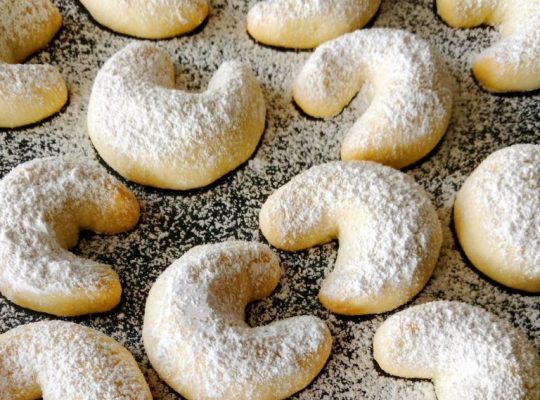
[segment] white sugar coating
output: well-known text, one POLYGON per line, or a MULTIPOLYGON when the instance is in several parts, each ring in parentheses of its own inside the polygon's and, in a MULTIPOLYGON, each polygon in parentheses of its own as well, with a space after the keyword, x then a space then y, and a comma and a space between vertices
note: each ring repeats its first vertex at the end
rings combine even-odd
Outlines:
POLYGON ((5 400, 24 398, 42 398, 48 400, 73 399, 80 398, 96 400, 147 400, 152 398, 143 376, 131 354, 117 342, 95 330, 72 323, 56 321, 49 321, 20 326, 0 336, 0 353, 2 362, 0 366, 0 399, 5 400))
POLYGON ((310 19, 316 17, 324 17, 329 15, 333 18, 346 17, 353 15, 360 15, 370 8, 370 4, 374 0, 273 0, 268 0, 257 3, 249 12, 249 17, 255 25, 262 22, 269 23, 283 23, 283 16, 288 20, 295 20, 310 19))
POLYGON ((41 25, 46 25, 56 9, 54 5, 48 0, 27 0, 23 1, 15 0, 0 0, 0 61, 11 63, 15 61, 13 58, 20 43, 30 42, 31 43, 39 42, 42 40, 35 37, 36 33, 41 25))
POLYGON ((482 53, 482 57, 489 57, 509 65, 516 69, 521 69, 535 67, 540 72, 540 1, 536 0, 454 0, 455 14, 464 20, 473 16, 479 16, 478 21, 485 22, 496 27, 502 35, 502 39, 496 42, 482 53))
POLYGON ((23 98, 28 101, 41 102, 45 100, 42 93, 54 87, 62 84, 63 80, 56 67, 48 65, 13 65, 0 63, 0 96, 4 102, 8 104, 23 98))
POLYGON ((388 318, 378 330, 374 342, 374 351, 376 359, 386 371, 401 376, 433 379, 438 398, 442 400, 480 399, 487 400, 529 400, 538 399, 540 395, 540 358, 536 350, 523 333, 515 329, 508 323, 479 307, 459 302, 438 301, 408 308, 388 318))
POLYGON ((166 169, 178 174, 178 185, 191 186, 190 175, 211 175, 211 181, 232 169, 251 155, 259 140, 264 125, 265 105, 259 86, 249 67, 235 61, 222 64, 209 83, 207 92, 201 93, 187 93, 174 88, 174 67, 168 55, 151 44, 133 43, 112 57, 99 72, 94 83, 88 111, 88 124, 91 136, 98 150, 110 165, 131 179, 130 170, 138 168, 146 174, 160 176, 159 168, 166 169), (219 170, 222 174, 217 176, 215 170, 219 170), (116 157, 127 160, 118 161, 116 157), (261 127, 257 133, 257 125, 261 127))
MULTIPOLYGON (((404 292, 411 298, 411 287, 418 285, 419 275, 427 275, 422 270, 429 269, 428 278, 435 264, 442 241, 441 227, 435 210, 427 194, 408 176, 396 170, 372 162, 360 161, 336 162, 316 166, 297 176, 270 196, 261 211, 261 226, 266 220, 277 233, 269 239, 263 226, 263 231, 271 243, 283 248, 303 248, 312 246, 336 237, 340 239, 340 247, 335 269, 323 284, 322 291, 325 296, 335 299, 352 300, 358 297, 367 298, 377 297, 387 292, 404 292)), ((415 287, 414 294, 420 289, 415 287)))
MULTIPOLYGON (((226 60, 240 59, 252 68, 263 89, 267 106, 267 125, 262 142, 250 161, 205 190, 174 193, 127 184, 141 202, 142 218, 136 229, 120 236, 84 234, 74 251, 84 257, 98 259, 114 267, 121 277, 124 300, 113 312, 81 318, 77 321, 105 332, 129 347, 141 365, 157 400, 175 400, 182 399, 154 371, 145 355, 140 330, 148 290, 161 271, 195 245, 233 239, 263 241, 257 218, 261 206, 272 192, 309 167, 338 159, 343 136, 363 111, 364 99, 360 93, 342 113, 331 119, 311 119, 298 111, 291 100, 289 87, 312 52, 281 51, 256 44, 245 31, 244 20, 255 0, 211 0, 212 10, 207 23, 195 33, 154 43, 170 54, 177 68, 177 81, 180 88, 191 91, 204 91, 214 71, 226 60)), ((522 295, 495 285, 471 268, 448 226, 456 193, 479 162, 497 149, 519 142, 534 142, 538 140, 539 95, 495 96, 484 91, 478 86, 470 72, 469 59, 497 39, 498 33, 491 28, 454 29, 443 23, 434 10, 432 0, 388 0, 381 3, 380 11, 373 21, 374 26, 409 30, 427 40, 442 53, 457 84, 455 108, 449 130, 439 145, 426 159, 406 170, 431 196, 443 223, 444 243, 439 261, 429 282, 412 303, 416 304, 437 299, 460 300, 479 305, 526 331, 536 347, 540 348, 539 312, 540 296, 522 295)), ((294 253, 279 252, 284 272, 279 286, 271 296, 248 306, 245 316, 250 326, 259 326, 295 315, 314 314, 328 322, 334 338, 333 355, 314 383, 291 398, 297 400, 343 398, 419 400, 436 400, 433 386, 430 381, 398 379, 381 372, 370 355, 373 334, 385 316, 342 318, 324 310, 317 297, 322 279, 333 267, 339 244, 335 242, 294 253)), ((91 19, 77 1, 54 0, 64 15, 64 25, 57 39, 28 61, 32 63, 53 63, 60 66, 70 86, 70 103, 55 118, 15 131, 0 131, 0 175, 5 175, 18 164, 33 158, 62 154, 98 159, 86 129, 87 107, 92 84, 99 70, 110 57, 134 40, 108 31, 91 19)), ((0 330, 5 331, 22 323, 46 319, 46 315, 25 311, 0 296, 0 330)))
MULTIPOLYGON (((423 146, 426 141, 437 141, 445 132, 452 106, 452 85, 446 67, 437 51, 425 40, 404 30, 375 28, 350 33, 321 45, 310 57, 294 82, 294 96, 305 111, 316 116, 332 116, 340 112, 358 92, 364 83, 368 82, 371 90, 367 93, 371 100, 370 106, 351 129, 343 145, 357 148, 384 148, 388 134, 395 132, 395 142, 414 147, 423 146)), ((402 149, 396 144, 393 152, 402 153, 402 149)))
POLYGON ((508 256, 507 252, 511 250, 511 257, 520 266, 519 270, 526 278, 535 279, 540 279, 540 145, 524 144, 507 147, 495 152, 482 162, 466 181, 465 185, 470 191, 473 187, 475 195, 474 199, 483 215, 484 229, 490 243, 501 243, 501 246, 494 246, 493 251, 508 256))
POLYGON ((0 181, 0 286, 4 295, 11 296, 24 292, 39 295, 62 295, 78 292, 95 293, 112 279, 108 266, 77 256, 64 249, 76 243, 63 243, 59 240, 72 240, 77 237, 79 220, 84 221, 84 208, 99 208, 96 218, 105 216, 117 212, 122 214, 125 210, 116 210, 116 206, 114 193, 119 183, 96 163, 89 160, 66 157, 51 157, 34 160, 18 166, 0 181))
MULTIPOLYGON (((268 325, 251 328, 244 320, 244 308, 248 302, 268 296, 278 283, 281 272, 278 259, 268 246, 254 242, 233 241, 193 248, 176 261, 160 276, 150 292, 147 303, 144 326, 145 347, 154 367, 168 383, 194 398, 230 398, 235 395, 246 399, 258 397, 262 392, 260 387, 275 385, 283 392, 294 393, 294 376, 306 374, 305 370, 311 368, 312 358, 324 348, 328 333, 325 323, 315 317, 305 316, 276 321, 268 325)), ((275 398, 267 395, 263 398, 275 398)))

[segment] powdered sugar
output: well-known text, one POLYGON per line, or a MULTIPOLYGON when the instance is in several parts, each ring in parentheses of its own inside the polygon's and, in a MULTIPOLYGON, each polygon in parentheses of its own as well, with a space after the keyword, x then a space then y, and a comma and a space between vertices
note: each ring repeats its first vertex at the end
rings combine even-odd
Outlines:
POLYGON ((340 249, 334 270, 323 283, 321 293, 337 301, 355 301, 381 297, 385 292, 402 293, 401 303, 406 301, 423 286, 418 275, 425 275, 424 268, 432 269, 437 259, 442 239, 441 228, 435 211, 428 197, 413 180, 398 171, 374 163, 357 161, 329 163, 314 167, 300 175, 274 193, 263 206, 261 213, 261 221, 267 221, 277 232, 278 247, 290 248, 307 247, 336 237, 340 238, 340 249))
MULTIPOLYGON (((374 97, 369 108, 352 128, 345 140, 346 144, 359 148, 372 147, 377 150, 386 140, 386 135, 396 132, 396 143, 402 142, 414 147, 413 140, 426 140, 436 132, 437 139, 444 133, 452 105, 452 90, 444 65, 436 51, 427 43, 414 35, 402 30, 388 29, 368 29, 345 35, 321 45, 312 55, 296 79, 294 89, 295 98, 308 113, 318 116, 332 116, 340 112, 343 106, 355 96, 365 81, 369 81, 373 88, 374 97), (370 135, 372 125, 376 127, 377 135, 370 135)), ((403 152, 398 148, 396 152, 403 152)))
POLYGON ((90 400, 147 400, 152 398, 143 376, 131 354, 118 343, 97 331, 71 323, 57 321, 55 322, 40 322, 21 326, 0 336, 0 352, 2 359, 0 366, 0 400, 10 400, 16 398, 24 398, 65 399, 83 398, 90 400))
POLYGON ((519 271, 527 278, 540 280, 540 145, 514 145, 491 154, 487 159, 483 161, 467 180, 464 187, 477 193, 475 200, 478 205, 478 209, 483 215, 482 219, 487 238, 491 243, 501 243, 501 246, 494 246, 493 251, 503 253, 511 251, 511 257, 519 267, 519 271))
POLYGON ((126 210, 116 209, 117 205, 114 201, 114 193, 119 184, 100 167, 92 162, 70 158, 52 157, 35 160, 18 166, 0 181, 0 287, 7 298, 19 298, 24 294, 30 293, 37 296, 62 296, 71 295, 75 298, 83 292, 89 297, 96 296, 109 285, 116 276, 111 276, 110 267, 72 254, 64 248, 75 245, 79 227, 78 208, 86 206, 102 209, 102 219, 112 213, 122 213, 126 210))
MULTIPOLYGON (((267 126, 260 145, 250 160, 208 188, 183 192, 156 190, 127 182, 128 187, 137 195, 142 207, 142 220, 135 230, 113 236, 83 233, 74 253, 113 266, 122 280, 123 300, 112 312, 79 318, 78 322, 107 333, 124 344, 141 364, 156 400, 177 400, 182 397, 159 378, 146 357, 140 336, 145 303, 151 285, 162 271, 195 245, 235 239, 263 241, 257 218, 261 206, 272 192, 311 166, 338 159, 343 136, 365 109, 364 95, 359 94, 343 112, 331 119, 312 119, 300 112, 291 101, 290 86, 312 52, 282 51, 256 44, 245 31, 244 20, 254 0, 211 0, 212 10, 207 23, 195 33, 155 43, 170 54, 176 64, 178 87, 191 91, 204 91, 212 75, 225 60, 238 59, 250 65, 262 87, 267 105, 267 126)), ((479 305, 527 332, 538 350, 540 346, 540 296, 527 296, 504 288, 483 277, 467 261, 457 244, 450 225, 454 196, 474 168, 493 151, 514 143, 538 141, 539 94, 535 93, 516 96, 496 96, 483 91, 470 74, 469 58, 498 39, 498 32, 486 27, 460 30, 449 27, 438 18, 431 0, 386 0, 373 22, 375 26, 409 30, 427 40, 441 52, 449 66, 448 74, 456 79, 455 108, 448 132, 429 156, 405 171, 428 191, 438 211, 444 230, 444 243, 440 258, 429 282, 411 304, 417 304, 438 299, 457 300, 479 305)), ((436 400, 433 385, 430 381, 398 379, 381 372, 371 356, 373 335, 387 315, 349 318, 340 317, 325 310, 316 297, 324 277, 333 269, 339 243, 334 242, 298 252, 279 252, 284 274, 272 296, 247 306, 246 318, 250 326, 259 326, 296 315, 314 314, 327 322, 334 337, 332 356, 316 381, 291 399, 436 400)), ((41 123, 17 130, 0 130, 0 172, 3 176, 18 164, 33 158, 62 154, 99 159, 88 136, 86 125, 87 106, 92 84, 99 70, 110 57, 134 40, 111 32, 94 22, 76 1, 56 0, 65 18, 58 38, 28 62, 59 64, 70 86, 70 103, 58 115, 41 123)), ((0 296, 0 329, 4 332, 22 323, 46 319, 51 317, 23 309, 0 296)))
POLYGON ((323 322, 313 317, 298 317, 274 322, 267 326, 251 328, 244 322, 244 307, 250 301, 267 296, 277 284, 281 273, 278 259, 267 246, 258 243, 240 242, 226 242, 220 244, 195 247, 170 266, 158 279, 149 295, 146 309, 144 330, 145 346, 154 367, 169 384, 188 397, 205 398, 257 398, 278 381, 276 398, 280 398, 299 389, 296 377, 307 375, 306 370, 311 368, 311 358, 322 349, 327 338, 327 329, 323 322))
POLYGON ((389 372, 402 376, 434 379, 437 395, 440 400, 463 399, 513 400, 535 399, 540 396, 540 359, 535 349, 522 333, 514 329, 506 322, 485 311, 481 308, 458 302, 439 301, 409 308, 396 314, 385 321, 376 334, 374 351, 383 368, 389 372))
POLYGON ((364 13, 371 8, 370 5, 374 0, 266 0, 258 3, 250 9, 249 16, 252 23, 257 24, 263 22, 267 24, 282 24, 284 19, 293 21, 309 19, 317 17, 323 19, 355 17, 364 13))
POLYGON ((152 45, 140 43, 129 46, 111 58, 100 71, 93 86, 88 113, 88 125, 93 140, 101 154, 111 166, 129 178, 144 184, 156 184, 146 177, 142 178, 137 175, 154 176, 157 186, 182 189, 201 186, 211 182, 238 165, 251 155, 259 140, 264 125, 265 106, 261 91, 249 68, 237 62, 225 62, 215 74, 206 92, 198 94, 174 90, 174 68, 168 55, 152 45), (144 174, 131 173, 136 169, 144 170, 144 174), (117 157, 126 161, 117 161, 117 157))

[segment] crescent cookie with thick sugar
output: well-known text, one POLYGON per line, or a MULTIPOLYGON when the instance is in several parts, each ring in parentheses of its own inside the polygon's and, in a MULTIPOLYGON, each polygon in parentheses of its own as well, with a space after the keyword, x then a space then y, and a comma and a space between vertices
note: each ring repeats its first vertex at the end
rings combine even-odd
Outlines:
POLYGON ((40 398, 45 400, 84 399, 117 400, 151 400, 152 396, 144 377, 131 353, 115 340, 93 329, 72 323, 59 321, 43 321, 20 326, 0 335, 0 400, 32 400, 40 398))
POLYGON ((114 31, 131 36, 150 39, 162 39, 177 36, 191 31, 197 27, 206 19, 209 9, 208 0, 81 0, 81 2, 97 22, 114 31))
POLYGON ((50 65, 21 64, 28 56, 47 45, 61 27, 62 17, 57 8, 48 0, 0 0, 0 128, 13 128, 33 123, 43 119, 59 111, 67 100, 67 87, 57 68, 50 65))
POLYGON ((369 86, 366 91, 371 99, 370 105, 350 129, 343 140, 340 157, 345 160, 371 160, 397 168, 402 168, 419 160, 428 154, 442 138, 449 123, 452 107, 452 81, 439 53, 423 39, 411 33, 395 29, 377 28, 353 32, 322 44, 310 57, 295 80, 293 87, 293 97, 302 110, 311 116, 322 118, 334 116, 341 112, 365 84, 369 86))
POLYGON ((467 179, 457 195, 454 208, 455 229, 460 243, 465 253, 474 266, 494 280, 512 288, 533 292, 540 292, 540 145, 528 144, 520 144, 501 149, 488 156, 472 173, 467 179))
POLYGON ((60 316, 71 316, 111 310, 120 301, 121 289, 117 274, 107 265, 79 257, 65 250, 77 244, 79 229, 86 229, 102 233, 113 234, 129 230, 137 223, 139 216, 139 205, 134 195, 100 166, 88 160, 65 157, 51 157, 31 161, 20 165, 7 174, 0 182, 0 291, 8 299, 23 307, 60 316))
POLYGON ((266 110, 261 89, 251 70, 239 62, 224 62, 213 76, 206 91, 202 93, 188 93, 175 88, 175 68, 168 54, 149 43, 136 43, 128 46, 110 58, 99 72, 93 86, 88 111, 88 130, 93 143, 102 158, 114 169, 127 179, 141 184, 170 189, 190 189, 208 185, 246 161, 254 152, 264 130, 266 110))
POLYGON ((249 327, 244 320, 244 309, 249 302, 269 296, 277 285, 281 274, 278 257, 264 244, 237 241, 194 247, 162 273, 150 290, 146 305, 143 330, 144 345, 151 363, 162 379, 183 396, 189 399, 201 399, 276 400, 285 398, 302 389, 310 383, 323 367, 330 354, 332 338, 326 324, 320 319, 309 316, 300 316, 274 322, 266 326, 249 327))
POLYGON ((391 310, 407 302, 423 288, 431 275, 437 261, 442 242, 442 231, 436 211, 424 190, 411 178, 397 170, 368 161, 340 161, 316 166, 297 176, 270 196, 260 210, 260 227, 267 240, 275 247, 290 251, 305 249, 338 238, 339 249, 334 269, 323 282, 319 297, 323 305, 331 311, 339 314, 354 315, 379 313, 391 310))
POLYGON ((451 26, 457 28, 471 28, 485 24, 493 26, 500 32, 501 38, 490 47, 475 57, 472 64, 473 73, 481 85, 488 91, 497 92, 529 91, 540 88, 540 0, 437 0, 437 10, 442 19, 451 26))
POLYGON ((364 26, 374 15, 380 6, 381 0, 267 0, 256 3, 250 10, 247 17, 247 29, 251 36, 260 42, 269 45, 291 48, 313 48, 326 41, 364 26))
POLYGON ((494 400, 540 400, 540 358, 536 349, 523 333, 515 329, 508 323, 479 307, 459 302, 437 301, 408 308, 388 318, 378 329, 373 342, 374 358, 382 369, 390 374, 406 378, 432 379, 438 400, 456 400, 471 399, 494 400))

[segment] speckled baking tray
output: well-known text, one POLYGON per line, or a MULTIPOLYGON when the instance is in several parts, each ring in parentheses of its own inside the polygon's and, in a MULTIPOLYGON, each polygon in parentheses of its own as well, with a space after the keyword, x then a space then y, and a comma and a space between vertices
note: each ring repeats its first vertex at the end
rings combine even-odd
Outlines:
MULTIPOLYGON (((203 189, 181 192, 158 190, 128 183, 142 205, 141 221, 134 231, 114 236, 83 233, 74 253, 113 265, 121 277, 123 292, 122 303, 110 313, 68 319, 105 332, 124 344, 134 355, 144 372, 156 399, 181 399, 153 371, 144 352, 141 336, 145 300, 151 285, 162 271, 194 245, 236 239, 265 241, 258 228, 258 211, 267 196, 297 174, 316 164, 338 159, 342 137, 367 105, 361 94, 336 118, 319 121, 306 116, 291 101, 290 88, 294 77, 309 55, 309 51, 285 51, 256 44, 245 32, 245 15, 255 0, 211 0, 212 8, 208 20, 192 34, 155 43, 172 54, 177 66, 178 87, 189 90, 204 90, 212 74, 224 60, 237 59, 250 64, 262 85, 267 104, 267 126, 258 149, 249 161, 214 184, 203 189)), ((471 56, 492 42, 498 34, 490 28, 456 30, 447 26, 437 17, 432 0, 384 0, 371 25, 407 29, 425 38, 442 52, 456 81, 455 106, 449 130, 441 142, 425 159, 405 171, 430 192, 444 227, 444 245, 435 272, 425 288, 410 304, 418 304, 437 299, 459 300, 481 306, 526 331, 531 340, 540 348, 540 297, 506 289, 477 272, 466 259, 455 237, 451 220, 453 200, 464 179, 490 152, 515 143, 540 143, 540 92, 523 95, 493 95, 483 91, 474 80, 469 69, 471 56)), ((337 252, 337 241, 332 243, 295 253, 278 252, 285 272, 273 296, 247 307, 247 320, 253 326, 296 315, 313 314, 327 321, 334 338, 332 355, 323 371, 306 389, 293 397, 299 399, 436 399, 430 381, 396 379, 381 371, 372 358, 372 340, 375 330, 390 313, 374 316, 344 317, 330 314, 316 301, 321 278, 332 268, 337 252)), ((76 0, 52 0, 61 8, 65 25, 51 44, 27 62, 47 62, 59 67, 69 86, 70 100, 59 114, 29 127, 0 131, 0 176, 4 175, 18 164, 37 157, 62 154, 74 154, 99 159, 86 132, 86 109, 93 79, 101 65, 114 53, 135 40, 112 32, 98 25, 76 0)), ((0 296, 0 332, 24 323, 53 318, 20 308, 0 296)))

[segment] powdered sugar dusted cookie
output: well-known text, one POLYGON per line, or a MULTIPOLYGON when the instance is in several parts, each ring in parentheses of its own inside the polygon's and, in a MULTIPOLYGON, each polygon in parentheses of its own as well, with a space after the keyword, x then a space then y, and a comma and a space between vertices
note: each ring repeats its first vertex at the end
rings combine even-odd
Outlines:
POLYGON ((483 161, 467 179, 457 195, 454 210, 454 217, 456 232, 461 245, 470 261, 481 271, 499 283, 513 288, 540 293, 540 145, 522 144, 505 148, 492 154, 483 161))
POLYGON ((188 93, 174 88, 175 80, 174 66, 168 54, 152 45, 145 43, 137 43, 128 46, 109 59, 98 74, 93 87, 88 112, 88 127, 90 136, 98 152, 108 164, 126 178, 142 184, 171 189, 189 189, 207 185, 224 175, 248 159, 254 151, 264 130, 265 118, 265 102, 259 85, 249 67, 237 62, 226 62, 218 70, 210 81, 207 91, 203 93, 188 93))
POLYGON ((144 344, 150 360, 160 377, 184 397, 192 399, 252 399, 265 400, 285 398, 308 385, 324 366, 331 349, 331 335, 324 322, 314 317, 302 316, 274 322, 266 326, 250 328, 244 321, 244 308, 249 302, 269 296, 278 283, 281 273, 277 256, 265 245, 247 242, 226 242, 220 244, 197 246, 186 253, 161 275, 153 286, 147 300, 143 332, 144 344))
POLYGON ((209 8, 208 0, 81 0, 81 2, 98 22, 114 31, 128 35, 142 38, 157 39, 172 37, 191 31, 201 24, 207 16, 209 8))
POLYGON ((446 67, 437 51, 419 37, 402 30, 379 28, 359 31, 345 35, 321 45, 310 57, 296 79, 293 88, 293 95, 296 102, 305 112, 314 117, 330 117, 339 113, 353 98, 365 83, 370 87, 371 104, 363 115, 359 118, 346 135, 341 148, 341 156, 343 160, 362 159, 375 161, 398 168, 412 164, 428 154, 442 138, 448 125, 452 107, 452 95, 451 84, 446 67))
POLYGON ((324 306, 334 313, 354 315, 384 312, 395 308, 407 302, 423 288, 430 277, 438 257, 442 241, 441 227, 436 212, 427 195, 410 177, 396 170, 372 162, 360 161, 334 162, 316 166, 297 176, 270 196, 260 211, 260 226, 264 235, 271 244, 281 249, 292 251, 308 248, 338 238, 340 247, 334 269, 323 282, 319 297, 324 306))
POLYGON ((470 28, 485 24, 493 26, 501 33, 501 39, 474 58, 472 67, 474 75, 485 89, 494 92, 523 91, 534 90, 540 88, 540 0, 437 0, 437 9, 441 18, 451 26, 458 28, 470 28))
POLYGON ((79 229, 85 229, 111 234, 128 230, 136 224, 139 216, 139 205, 133 194, 98 165, 86 160, 77 160, 67 157, 53 157, 34 160, 18 166, 0 181, 0 289, 3 295, 18 305, 35 310, 57 315, 70 316, 110 310, 120 301, 121 288, 117 274, 109 266, 76 256, 66 250, 77 243, 79 229))
POLYGON ((257 41, 270 45, 293 48, 313 48, 326 41, 345 33, 350 32, 365 25, 374 16, 382 0, 266 0, 255 4, 250 10, 247 17, 247 30, 257 41))
POLYGON ((374 340, 374 357, 383 370, 391 374, 407 378, 433 379, 438 400, 446 400, 480 399, 485 400, 534 400, 540 398, 540 358, 537 351, 524 335, 502 320, 480 308, 459 302, 438 301, 409 308, 390 317, 377 330, 374 340))
POLYGON ((67 100, 67 90, 66 85, 57 68, 49 65, 26 65, 16 64, 21 62, 34 52, 46 46, 61 26, 62 18, 57 8, 48 0, 0 0, 0 127, 16 127, 36 122, 59 111, 67 100))
POLYGON ((27 400, 41 398, 48 400, 73 399, 129 400, 152 400, 149 388, 133 356, 122 345, 111 338, 97 331, 77 324, 58 321, 45 321, 20 326, 0 335, 0 400, 27 400))

